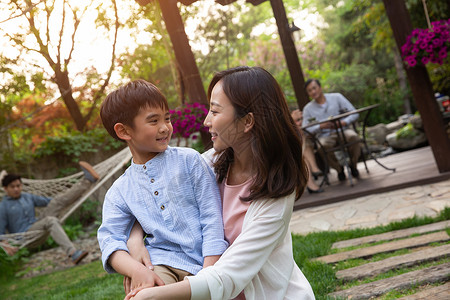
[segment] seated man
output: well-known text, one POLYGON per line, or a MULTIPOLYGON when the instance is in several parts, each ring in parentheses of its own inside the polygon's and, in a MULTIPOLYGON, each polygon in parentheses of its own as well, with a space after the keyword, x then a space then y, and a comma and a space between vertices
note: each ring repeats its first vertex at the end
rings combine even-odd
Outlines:
MULTIPOLYGON (((28 193, 22 193, 22 183, 20 175, 11 174, 5 175, 2 180, 2 185, 6 193, 3 199, 0 203, 0 234, 5 234, 6 229, 11 233, 15 233, 38 230, 46 230, 59 246, 60 245, 70 258, 74 264, 78 264, 81 260, 87 256, 88 252, 82 250, 76 249, 64 231, 56 215, 60 212, 62 205, 67 205, 73 202, 89 187, 91 183, 97 181, 99 176, 91 166, 85 162, 79 162, 85 174, 85 179, 71 188, 58 199, 53 199, 53 201, 49 198, 28 193), (35 207, 40 207, 43 206, 48 206, 42 219, 37 220, 35 216, 35 207)), ((7 254, 12 255, 19 249, 4 242, 0 242, 0 246, 4 249, 7 254)))
MULTIPOLYGON (((328 119, 329 117, 338 115, 346 111, 350 111, 355 110, 354 106, 340 93, 330 93, 324 94, 319 81, 315 79, 308 79, 305 84, 305 88, 307 93, 313 100, 306 105, 303 110, 303 121, 302 125, 305 126, 314 121, 320 122, 328 119)), ((316 134, 321 144, 326 150, 337 146, 338 138, 334 122, 326 122, 308 128, 309 132, 316 134)), ((348 127, 352 123, 358 119, 359 114, 352 114, 340 120, 347 143, 356 142, 359 138, 356 132, 348 127)), ((350 163, 350 167, 352 176, 358 178, 359 174, 357 167, 357 163, 361 152, 360 143, 354 143, 349 147, 350 163)), ((339 180, 343 182, 346 178, 343 166, 339 164, 332 150, 327 156, 329 165, 337 171, 339 180)))

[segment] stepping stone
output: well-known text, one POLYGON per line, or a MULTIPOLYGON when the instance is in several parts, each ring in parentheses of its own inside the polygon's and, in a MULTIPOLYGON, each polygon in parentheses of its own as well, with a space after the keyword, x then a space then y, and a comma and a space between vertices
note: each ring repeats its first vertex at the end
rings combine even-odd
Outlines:
POLYGON ((435 242, 448 241, 450 238, 445 231, 440 231, 442 232, 438 232, 416 237, 395 241, 373 246, 343 252, 324 256, 312 259, 315 261, 321 261, 327 263, 334 263, 336 262, 354 258, 358 258, 372 256, 379 253, 390 252, 406 248, 412 248, 426 245, 435 242))
POLYGON ((450 299, 450 282, 447 282, 446 284, 431 288, 422 291, 415 294, 399 298, 399 300, 435 300, 446 299, 450 299))
POLYGON ((407 237, 413 234, 421 234, 434 231, 442 230, 450 227, 450 221, 449 220, 416 227, 388 232, 386 233, 368 236, 347 240, 337 242, 332 245, 332 249, 340 248, 344 248, 354 246, 381 241, 387 241, 395 239, 407 237))
POLYGON ((446 263, 415 271, 410 272, 396 276, 353 287, 348 289, 329 294, 327 295, 335 299, 350 299, 354 300, 359 299, 368 299, 382 295, 392 290, 399 290, 411 288, 413 286, 429 283, 432 283, 444 281, 448 281, 450 276, 449 273, 450 267, 450 263, 446 263))
POLYGON ((424 262, 441 259, 450 255, 450 243, 442 246, 434 247, 408 254, 392 257, 379 261, 369 263, 359 266, 339 271, 335 274, 337 278, 347 281, 370 277, 395 269, 416 265, 424 262))

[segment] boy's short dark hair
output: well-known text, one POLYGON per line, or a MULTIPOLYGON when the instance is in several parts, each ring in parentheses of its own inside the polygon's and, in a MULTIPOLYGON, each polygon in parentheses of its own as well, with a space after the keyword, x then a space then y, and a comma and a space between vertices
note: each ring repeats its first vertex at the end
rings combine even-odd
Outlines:
POLYGON ((136 80, 130 82, 107 95, 102 104, 100 110, 100 114, 104 127, 113 138, 122 141, 117 135, 114 129, 115 124, 120 123, 127 125, 134 129, 134 120, 141 108, 150 107, 155 108, 159 107, 165 110, 169 111, 167 100, 158 88, 153 84, 144 80, 136 80))
POLYGON ((307 86, 313 82, 316 82, 320 88, 321 86, 320 81, 317 79, 308 79, 305 83, 304 87, 306 91, 307 86))
POLYGON ((2 186, 5 187, 6 187, 11 183, 16 180, 20 180, 21 182, 21 176, 16 174, 9 174, 5 176, 4 177, 2 180, 2 186))

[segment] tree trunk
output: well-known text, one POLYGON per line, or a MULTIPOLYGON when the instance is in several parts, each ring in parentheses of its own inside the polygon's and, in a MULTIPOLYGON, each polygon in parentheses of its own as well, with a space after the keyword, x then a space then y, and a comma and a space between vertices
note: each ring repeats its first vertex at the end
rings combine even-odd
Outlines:
MULTIPOLYGON (((183 83, 186 88, 190 103, 197 102, 207 106, 208 104, 207 98, 196 62, 190 46, 189 41, 184 29, 184 25, 177 4, 177 0, 160 0, 159 2, 164 21, 172 43, 176 59, 182 75, 183 83)), ((210 148, 211 142, 210 135, 202 130, 200 133, 205 149, 210 148)))
POLYGON ((300 111, 309 102, 309 98, 304 88, 305 82, 300 63, 290 30, 288 21, 286 16, 286 12, 282 0, 270 0, 274 16, 275 17, 286 62, 290 75, 293 87, 297 100, 300 111))
POLYGON ((85 130, 86 122, 84 119, 78 106, 73 97, 72 90, 69 79, 67 71, 62 71, 54 67, 55 73, 55 78, 54 80, 58 87, 61 94, 61 98, 62 98, 71 116, 75 123, 77 130, 81 131, 85 130))

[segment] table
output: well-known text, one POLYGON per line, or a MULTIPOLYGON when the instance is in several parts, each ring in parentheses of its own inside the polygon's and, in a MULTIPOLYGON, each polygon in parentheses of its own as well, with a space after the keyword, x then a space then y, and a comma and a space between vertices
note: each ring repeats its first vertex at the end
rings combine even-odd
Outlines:
MULTIPOLYGON (((327 152, 341 150, 344 156, 344 162, 349 178, 351 186, 353 186, 353 180, 350 170, 350 163, 349 147, 355 143, 360 143, 361 141, 369 157, 375 161, 379 165, 385 169, 395 172, 396 169, 387 167, 378 161, 369 148, 367 144, 365 132, 368 118, 372 110, 381 104, 375 104, 351 111, 344 112, 338 115, 329 117, 328 119, 318 122, 314 121, 303 127, 302 130, 312 137, 316 143, 318 143, 324 154, 322 155, 325 159, 326 169, 328 169, 327 152), (338 138, 338 145, 333 148, 325 150, 313 133, 312 135, 307 129, 313 126, 322 124, 328 122, 333 122, 338 138), (362 129, 362 136, 360 140, 352 143, 348 143, 343 132, 343 128, 341 120, 349 115, 366 112, 363 122, 362 129)), ((364 155, 362 156, 367 174, 369 172, 364 155)), ((328 183, 328 179, 325 175, 326 171, 324 171, 324 181, 328 183)), ((353 122, 354 129, 356 130, 355 124, 353 122)))

